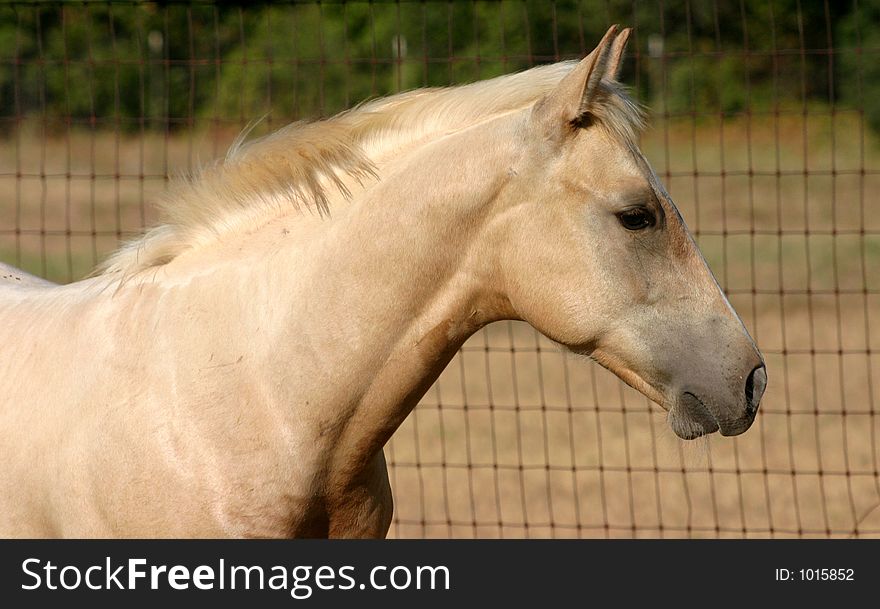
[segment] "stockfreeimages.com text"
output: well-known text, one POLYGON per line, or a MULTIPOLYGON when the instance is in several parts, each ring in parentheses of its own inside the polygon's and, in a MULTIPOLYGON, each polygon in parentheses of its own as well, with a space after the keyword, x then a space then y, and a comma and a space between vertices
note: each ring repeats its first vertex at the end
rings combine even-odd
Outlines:
POLYGON ((191 587, 203 590, 287 590, 294 599, 308 599, 315 590, 404 590, 408 589, 450 590, 450 572, 446 566, 418 566, 414 567, 378 565, 371 568, 367 577, 360 582, 354 566, 288 566, 230 565, 222 558, 214 565, 204 564, 191 568, 183 565, 153 564, 142 558, 130 558, 121 564, 106 556, 104 563, 87 566, 60 565, 34 558, 24 560, 21 566, 25 579, 22 590, 73 590, 85 587, 91 590, 136 590, 168 588, 185 591, 191 587))

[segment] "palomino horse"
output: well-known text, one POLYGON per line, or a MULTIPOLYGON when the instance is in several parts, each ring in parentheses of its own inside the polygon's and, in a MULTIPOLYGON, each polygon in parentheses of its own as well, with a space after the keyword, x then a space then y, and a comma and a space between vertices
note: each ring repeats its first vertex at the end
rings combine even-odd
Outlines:
POLYGON ((612 28, 588 57, 456 88, 414 91, 379 100, 324 121, 292 125, 262 139, 234 146, 224 161, 173 187, 163 200, 165 222, 112 256, 97 276, 56 287, 5 267, 0 300, 0 534, 7 536, 141 537, 288 536, 381 537, 390 526, 392 501, 382 449, 386 442, 469 336, 495 320, 524 320, 558 343, 593 358, 668 411, 668 423, 681 438, 744 432, 752 423, 767 380, 761 355, 708 269, 679 214, 636 145, 643 118, 615 80, 629 31, 612 28))

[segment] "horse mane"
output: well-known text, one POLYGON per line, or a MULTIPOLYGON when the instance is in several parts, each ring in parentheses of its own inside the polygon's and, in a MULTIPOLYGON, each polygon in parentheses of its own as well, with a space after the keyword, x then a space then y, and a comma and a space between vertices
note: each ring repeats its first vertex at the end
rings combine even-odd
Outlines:
MULTIPOLYGON (((577 62, 564 61, 461 86, 420 89, 370 101, 325 120, 295 122, 261 138, 246 142, 247 128, 236 139, 225 157, 173 181, 158 201, 161 223, 121 247, 96 268, 95 274, 128 277, 147 269, 163 265, 185 252, 226 233, 257 228, 292 208, 329 214, 328 188, 349 196, 344 179, 376 177, 371 159, 426 137, 461 130, 498 115, 528 107, 550 92, 577 62)), ((644 124, 641 109, 627 96, 618 82, 602 81, 597 104, 590 110, 601 126, 633 145, 644 124)))

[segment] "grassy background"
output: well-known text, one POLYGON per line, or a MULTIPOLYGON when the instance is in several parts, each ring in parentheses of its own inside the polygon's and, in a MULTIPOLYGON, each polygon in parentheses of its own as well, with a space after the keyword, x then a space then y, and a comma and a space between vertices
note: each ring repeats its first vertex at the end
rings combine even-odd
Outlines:
MULTIPOLYGON (((856 113, 807 108, 806 112, 694 120, 657 117, 642 146, 679 206, 725 290, 767 357, 770 381, 756 425, 743 436, 683 443, 667 428, 662 411, 593 363, 569 356, 524 324, 498 323, 473 336, 387 446, 396 503, 393 536, 872 536, 880 534, 880 493, 877 406, 880 401, 880 203, 880 148, 856 113)), ((54 132, 29 121, 2 142, 0 155, 0 259, 60 282, 81 277, 122 238, 155 219, 150 202, 174 173, 223 153, 236 131, 202 130, 176 135, 78 130, 54 132)))

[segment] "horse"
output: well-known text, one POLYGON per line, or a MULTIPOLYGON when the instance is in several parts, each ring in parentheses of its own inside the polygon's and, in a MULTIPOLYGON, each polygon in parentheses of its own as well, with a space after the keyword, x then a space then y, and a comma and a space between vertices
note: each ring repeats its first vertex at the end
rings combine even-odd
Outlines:
POLYGON ((456 87, 415 90, 368 102, 326 120, 295 123, 264 137, 237 140, 224 158, 171 185, 159 203, 163 220, 109 257, 88 279, 57 286, 4 266, 0 286, 0 535, 12 537, 385 537, 394 507, 382 448, 469 336, 496 320, 523 320, 566 349, 591 357, 666 410, 668 424, 680 438, 741 434, 753 423, 768 378, 762 355, 712 275, 675 205, 637 146, 645 115, 617 80, 630 30, 614 26, 588 56, 456 87))

